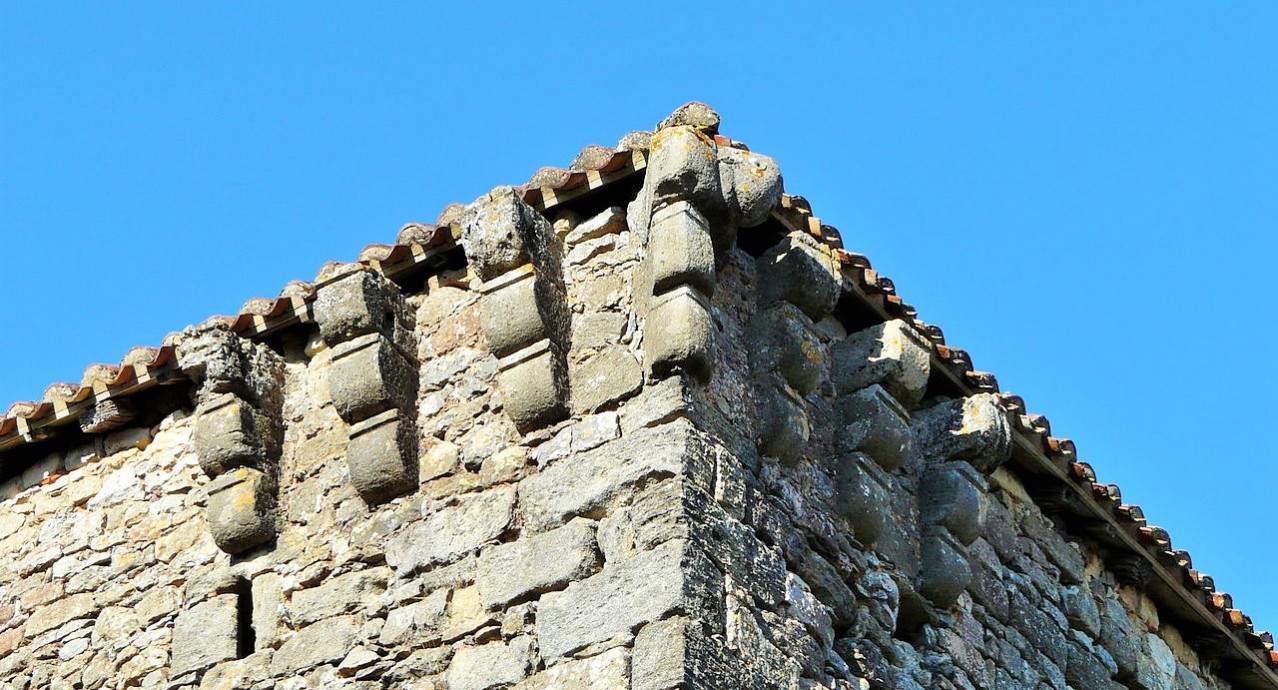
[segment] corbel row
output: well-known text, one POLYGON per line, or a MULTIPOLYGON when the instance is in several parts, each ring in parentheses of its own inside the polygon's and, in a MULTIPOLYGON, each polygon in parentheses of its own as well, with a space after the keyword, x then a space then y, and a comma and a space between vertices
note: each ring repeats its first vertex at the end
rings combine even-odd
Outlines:
POLYGON ((808 441, 810 426, 803 399, 817 389, 830 357, 814 325, 833 310, 839 294, 840 282, 838 266, 831 252, 806 234, 793 232, 758 258, 760 311, 754 316, 752 325, 754 356, 752 360, 755 389, 760 406, 759 449, 765 455, 790 463, 801 455, 808 441))
POLYGON ((176 347, 179 366, 195 384, 194 450, 202 470, 212 479, 208 487, 207 521, 215 543, 224 551, 234 555, 271 542, 276 536, 276 507, 278 500, 278 465, 283 439, 282 409, 283 363, 279 356, 262 344, 237 337, 224 323, 210 322, 189 330, 176 347))
POLYGON ((1007 461, 1011 453, 1011 430, 1006 413, 995 394, 982 393, 944 402, 915 414, 914 437, 920 456, 926 460, 920 479, 919 504, 921 551, 918 591, 936 606, 943 608, 953 605, 972 581, 973 575, 968 559, 968 547, 983 533, 989 474, 1007 461))
POLYGON ((837 396, 836 408, 841 424, 839 447, 841 454, 835 473, 838 480, 840 509, 859 541, 866 545, 873 544, 883 532, 893 498, 892 474, 906 464, 914 450, 911 410, 922 400, 930 373, 931 361, 927 341, 903 320, 891 320, 851 334, 831 347, 832 383, 837 396))
POLYGON ((636 293, 637 301, 646 318, 642 345, 649 374, 657 378, 679 369, 704 382, 712 376, 715 327, 711 307, 717 269, 723 267, 734 245, 738 228, 760 225, 780 199, 782 184, 779 170, 773 160, 717 140, 711 128, 679 123, 676 119, 652 135, 644 183, 636 199, 628 207, 627 222, 645 251, 636 293))
POLYGON ((561 264, 562 246, 550 222, 528 205, 512 187, 498 187, 466 207, 462 223, 462 241, 471 267, 481 281, 481 328, 491 350, 498 358, 498 381, 506 414, 525 432, 557 421, 567 416, 569 391, 567 355, 570 338, 570 319, 561 264))
POLYGON ((415 418, 418 369, 414 336, 415 317, 397 285, 378 272, 359 264, 338 265, 318 289, 314 310, 321 338, 331 349, 329 388, 336 413, 348 424, 349 443, 346 456, 351 482, 360 495, 371 505, 413 490, 417 485, 417 432, 415 418))

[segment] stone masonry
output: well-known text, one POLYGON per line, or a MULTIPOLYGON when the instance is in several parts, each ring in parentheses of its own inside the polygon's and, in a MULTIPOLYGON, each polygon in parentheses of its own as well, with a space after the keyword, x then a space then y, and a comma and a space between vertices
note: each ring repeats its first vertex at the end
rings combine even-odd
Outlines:
POLYGON ((281 301, 234 324, 214 319, 169 338, 172 359, 157 385, 118 398, 104 393, 79 419, 1 451, 0 688, 222 690, 329 688, 439 690, 1139 690, 1277 688, 1268 635, 1231 625, 1232 604, 1209 595, 1203 611, 1226 611, 1211 624, 1162 575, 1192 572, 1197 588, 1211 587, 1157 527, 1117 527, 1084 511, 1094 501, 1140 518, 1022 406, 969 370, 954 385, 949 362, 962 359, 895 297, 885 278, 876 301, 849 273, 874 277, 784 191, 776 162, 718 134, 718 114, 690 103, 649 132, 628 134, 617 150, 589 147, 568 170, 542 170, 526 188, 499 187, 466 207, 447 210, 438 228, 407 227, 399 244, 372 260, 326 266, 276 328, 281 301), (1065 480, 1029 462, 1041 451, 1026 438, 1055 449, 1065 480), (393 257, 429 257, 415 274, 391 271, 393 257), (1068 482, 1068 472, 1086 474, 1081 495, 1068 482), (1123 545, 1156 545, 1154 558, 1123 545))

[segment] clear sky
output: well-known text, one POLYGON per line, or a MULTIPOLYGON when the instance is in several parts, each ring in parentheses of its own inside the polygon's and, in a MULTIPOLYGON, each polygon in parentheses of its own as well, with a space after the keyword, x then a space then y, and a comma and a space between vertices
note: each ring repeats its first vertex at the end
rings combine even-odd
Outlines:
POLYGON ((86 363, 115 362, 134 344, 157 345, 166 333, 312 276, 325 260, 351 260, 366 243, 391 242, 403 222, 433 220, 446 203, 470 201, 496 184, 521 184, 541 165, 566 165, 586 143, 612 144, 628 130, 647 129, 686 100, 704 100, 723 114, 723 132, 779 159, 788 191, 806 196, 822 220, 841 229, 849 249, 864 253, 949 340, 1078 444, 1080 455, 1172 535, 1262 627, 1278 628, 1273 520, 1278 471, 1274 441, 1275 255, 1278 244, 1278 3, 1010 3, 958 9, 955 3, 712 4, 708 3, 448 3, 444 10, 417 4, 14 3, 0 5, 0 400, 34 399, 53 381, 78 380, 86 363))

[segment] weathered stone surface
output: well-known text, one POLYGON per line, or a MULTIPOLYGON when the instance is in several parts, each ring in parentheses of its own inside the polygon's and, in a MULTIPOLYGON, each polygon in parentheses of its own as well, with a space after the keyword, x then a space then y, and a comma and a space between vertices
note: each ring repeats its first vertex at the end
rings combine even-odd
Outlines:
POLYGON ((731 147, 719 147, 718 154, 721 183, 735 222, 739 227, 748 228, 759 225, 766 220, 770 211, 778 205, 783 191, 783 184, 779 167, 774 159, 760 154, 731 147))
POLYGON ((271 476, 253 468, 241 467, 219 476, 210 483, 207 515, 209 528, 214 540, 220 548, 228 553, 236 554, 268 542, 275 537, 275 481, 271 476))
POLYGON ((489 280, 528 261, 529 235, 540 232, 553 232, 549 224, 521 199, 515 189, 508 187, 497 187, 468 206, 461 219, 462 239, 468 259, 482 280, 489 280))
POLYGON ((194 446, 201 468, 211 477, 215 477, 227 471, 241 466, 261 464, 266 461, 266 449, 269 443, 278 453, 278 443, 271 443, 271 424, 264 419, 261 413, 235 394, 227 393, 202 402, 196 411, 195 431, 193 437, 194 446))
POLYGON ((671 542, 623 561, 608 563, 601 572, 585 580, 575 582, 562 592, 553 592, 542 596, 539 605, 539 638, 542 658, 552 659, 564 656, 583 647, 636 629, 645 623, 657 620, 687 603, 694 587, 689 565, 683 558, 684 545, 680 542, 671 542))
POLYGON ((838 483, 837 503, 840 512, 848 521, 857 539, 864 545, 873 544, 883 532, 884 524, 890 516, 889 504, 891 487, 890 479, 881 467, 865 455, 857 452, 836 461, 835 475, 838 483))
POLYGON ((361 608, 385 591, 392 576, 389 568, 379 567, 339 575, 315 587, 299 590, 293 594, 289 609, 291 618, 296 625, 307 625, 319 620, 355 611, 361 608))
POLYGON ((818 321, 833 309, 841 288, 841 276, 839 267, 830 250, 806 234, 796 232, 790 234, 779 243, 766 251, 758 260, 759 281, 761 301, 765 304, 786 301, 798 306, 812 321, 818 321))
POLYGON ((26 634, 30 637, 35 637, 60 626, 70 621, 90 617, 95 613, 94 599, 91 593, 74 594, 42 606, 31 615, 26 624, 26 634))
POLYGON ((757 412, 759 452, 787 463, 795 462, 802 454, 809 439, 810 427, 803 401, 783 383, 766 377, 758 383, 758 395, 760 400, 757 412))
POLYGON ((929 343, 911 326, 903 320, 891 320, 852 334, 832 347, 834 385, 839 392, 848 393, 877 383, 907 409, 916 406, 925 393, 930 372, 931 350, 929 343))
POLYGON ((501 388, 506 413, 521 430, 529 430, 560 420, 566 413, 567 385, 563 362, 552 350, 546 340, 514 355, 501 363, 504 368, 498 375, 498 384, 501 388))
POLYGON ((341 344, 333 349, 332 362, 329 374, 329 389, 336 410, 343 420, 352 423, 363 420, 390 409, 411 409, 416 391, 416 373, 413 365, 393 343, 379 334, 370 334, 341 344))
POLYGON ((393 609, 388 613, 385 624, 380 631, 379 642, 384 645, 402 645, 438 637, 447 619, 447 610, 449 589, 437 589, 420 601, 393 609))
POLYGON ((599 568, 600 559, 595 540, 595 529, 592 521, 576 519, 564 526, 539 535, 486 549, 480 556, 476 579, 481 601, 487 609, 495 610, 539 594, 561 588, 573 581, 584 579, 599 568))
POLYGON ((296 632, 284 642, 272 657, 270 669, 272 674, 279 675, 300 671, 319 664, 339 661, 354 647, 359 631, 359 619, 355 616, 339 616, 314 623, 296 632))
POLYGON ((529 263, 519 269, 510 271, 484 285, 484 296, 480 303, 484 336, 492 352, 498 356, 504 356, 552 335, 542 317, 543 308, 538 297, 536 273, 529 263))
POLYGON ((722 208, 724 204, 717 163, 716 145, 706 134, 690 125, 676 125, 658 130, 651 139, 645 185, 650 190, 652 208, 682 200, 692 202, 705 214, 709 209, 722 208))
POLYGON ((319 288, 313 303, 314 314, 322 338, 331 347, 355 338, 378 333, 406 351, 412 346, 413 312, 408 307, 397 285, 378 272, 359 264, 351 264, 346 275, 319 288))
POLYGON ((752 325, 755 335, 754 367, 761 371, 774 371, 782 375, 790 387, 801 395, 806 395, 814 391, 822 378, 827 364, 827 354, 811 321, 798 307, 788 303, 781 303, 757 315, 752 325))
POLYGON ((919 591, 938 607, 946 608, 954 604, 970 582, 972 575, 962 544, 944 527, 934 527, 929 530, 922 540, 922 554, 919 591))
POLYGON ((582 690, 618 688, 626 688, 631 676, 629 667, 627 650, 618 648, 587 658, 560 663, 515 685, 515 690, 582 690))
POLYGON ((967 460, 979 470, 988 473, 1006 461, 1011 451, 1011 430, 1006 413, 992 394, 978 394, 963 399, 945 402, 915 413, 914 433, 919 452, 927 458, 936 460, 957 459, 967 460))
POLYGON ((627 348, 620 346, 609 346, 585 361, 573 371, 571 376, 572 406, 578 412, 589 412, 597 410, 630 396, 641 388, 643 380, 642 368, 635 357, 627 348))
POLYGON ((507 643, 496 642, 478 646, 463 647, 457 650, 449 670, 448 679, 450 690, 490 690, 516 683, 526 678, 533 665, 535 656, 532 639, 524 636, 507 643))
POLYGON ((709 231, 709 221, 688 201, 679 201, 654 212, 651 223, 648 251, 652 266, 654 292, 660 293, 682 284, 691 285, 705 295, 712 295, 716 282, 714 249, 709 231))
POLYGON ((391 538, 386 551, 386 562, 398 572, 404 573, 456 561, 498 537, 507 530, 513 517, 515 493, 512 489, 502 487, 478 494, 461 497, 456 504, 444 507, 426 516, 425 520, 391 538))
POLYGON ((711 135, 717 134, 721 119, 718 113, 709 106, 701 102, 693 101, 681 106, 655 126, 655 130, 659 131, 670 127, 681 126, 691 126, 704 131, 711 135))
POLYGON ((350 444, 347 451, 346 460, 352 484, 368 503, 378 503, 410 491, 417 486, 417 429, 401 410, 392 409, 350 427, 350 444))
POLYGON ((171 667, 176 677, 188 672, 202 670, 219 662, 236 658, 239 650, 239 642, 237 622, 237 597, 233 594, 225 594, 212 597, 179 614, 174 623, 171 667))
POLYGON ((712 482, 713 466, 702 441, 690 424, 684 421, 675 422, 638 431, 630 437, 611 442, 590 451, 566 458, 520 483, 519 490, 520 509, 526 528, 534 532, 544 531, 564 523, 570 519, 602 508, 627 495, 638 485, 654 477, 681 475, 707 486, 712 482))
POLYGON ((920 490, 920 518, 925 524, 943 526, 964 545, 970 544, 980 535, 984 516, 984 479, 968 463, 956 462, 930 468, 924 475, 920 490))
POLYGON ((665 294, 655 297, 652 309, 647 319, 643 342, 649 368, 655 375, 660 376, 679 369, 704 381, 710 374, 713 351, 713 329, 709 306, 704 296, 690 286, 680 286, 665 294))
POLYGON ((839 409, 843 424, 840 442, 848 450, 865 452, 889 472, 898 469, 909 459, 913 446, 913 439, 909 415, 896 400, 881 387, 876 384, 840 398, 839 409))

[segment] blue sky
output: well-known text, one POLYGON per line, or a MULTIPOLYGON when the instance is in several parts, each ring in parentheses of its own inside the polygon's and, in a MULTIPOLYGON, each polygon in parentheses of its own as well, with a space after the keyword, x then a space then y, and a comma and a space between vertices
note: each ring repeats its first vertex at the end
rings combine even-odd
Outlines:
POLYGON ((35 399, 50 382, 77 379, 88 362, 115 362, 133 344, 158 344, 165 334, 314 274, 325 260, 351 260, 365 243, 391 242, 403 222, 432 220, 448 202, 471 200, 496 184, 523 182, 540 165, 566 165, 586 143, 613 144, 625 131, 648 128, 686 100, 703 100, 721 111, 725 133, 779 159, 789 192, 803 194, 853 251, 865 253, 927 320, 1052 422, 1055 434, 1075 438, 1081 456, 1172 535, 1262 627, 1278 627, 1272 510, 1278 478, 1272 434, 1278 328, 1273 307, 1278 221, 1278 4, 1014 3, 967 8, 913 3, 786 4, 680 5, 606 3, 430 8, 413 5, 74 3, 0 4, 0 296, 0 400, 35 399))

